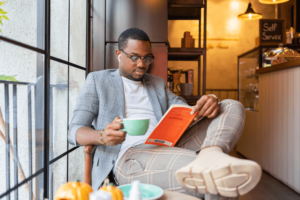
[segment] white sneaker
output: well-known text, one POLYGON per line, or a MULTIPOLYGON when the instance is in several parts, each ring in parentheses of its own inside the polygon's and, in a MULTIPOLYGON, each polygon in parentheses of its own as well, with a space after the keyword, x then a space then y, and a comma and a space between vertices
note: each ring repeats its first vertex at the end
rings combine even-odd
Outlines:
POLYGON ((189 192, 194 193, 202 193, 219 194, 226 197, 236 197, 247 193, 255 187, 259 181, 261 177, 262 171, 261 167, 256 162, 248 160, 232 157, 226 154, 218 147, 208 147, 210 148, 203 149, 198 156, 193 162, 182 168, 177 171, 175 175, 177 180, 182 187, 189 192))

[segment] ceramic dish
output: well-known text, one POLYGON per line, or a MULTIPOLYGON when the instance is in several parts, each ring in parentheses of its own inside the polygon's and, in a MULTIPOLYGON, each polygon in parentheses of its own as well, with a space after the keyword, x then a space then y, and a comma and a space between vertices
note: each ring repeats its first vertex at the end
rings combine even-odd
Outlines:
MULTIPOLYGON (((140 190, 142 194, 142 199, 145 200, 154 200, 160 198, 163 194, 164 193, 162 189, 159 187, 154 185, 148 184, 140 184, 140 190)), ((124 197, 125 200, 127 200, 129 197, 129 193, 131 188, 131 184, 125 184, 127 185, 122 185, 117 187, 122 190, 124 197)))

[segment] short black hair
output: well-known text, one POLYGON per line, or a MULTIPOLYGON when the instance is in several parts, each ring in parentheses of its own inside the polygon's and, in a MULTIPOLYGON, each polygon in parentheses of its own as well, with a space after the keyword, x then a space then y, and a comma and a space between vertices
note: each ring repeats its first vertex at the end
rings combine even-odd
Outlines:
POLYGON ((137 40, 148 41, 150 44, 151 46, 150 40, 148 36, 143 30, 136 28, 131 28, 126 30, 121 33, 118 39, 118 48, 121 49, 125 49, 127 47, 128 39, 133 39, 137 40))

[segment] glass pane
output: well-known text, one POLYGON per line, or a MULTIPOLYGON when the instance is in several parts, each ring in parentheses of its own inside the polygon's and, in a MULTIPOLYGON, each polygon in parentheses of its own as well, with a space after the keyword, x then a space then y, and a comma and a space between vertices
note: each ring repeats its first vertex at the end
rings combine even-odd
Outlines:
MULTIPOLYGON (((2 41, 0 51, 0 58, 1 62, 0 69, 0 109, 2 114, 0 120, 9 124, 9 134, 11 142, 11 151, 6 151, 4 139, 0 138, 0 170, 0 175, 3 179, 0 182, 0 193, 6 192, 6 181, 9 176, 11 188, 43 167, 44 133, 44 114, 43 105, 44 101, 43 62, 44 57, 40 54, 2 41), (6 80, 23 82, 19 84, 9 83, 6 80), (8 170, 6 163, 10 164, 8 170), (10 162, 6 162, 9 158, 10 162)), ((6 136, 5 127, 0 125, 1 135, 6 136)))
POLYGON ((63 0, 65 1, 57 0, 51 0, 51 33, 50 37, 51 43, 51 56, 62 59, 67 61, 68 59, 68 17, 69 1, 63 0))
MULTIPOLYGON (((32 180, 26 183, 21 186, 16 190, 12 191, 9 195, 11 200, 15 200, 15 196, 17 193, 18 199, 19 200, 24 200, 33 199, 37 200, 40 199, 41 195, 43 195, 44 189, 43 190, 43 185, 44 173, 42 173, 37 176, 33 178, 32 179, 32 180), (29 194, 31 193, 31 195, 29 194), (30 195, 30 198, 29 196, 30 195)), ((3 200, 5 199, 4 197, 3 200)))
MULTIPOLYGON (((70 72, 69 80, 70 78, 69 85, 69 124, 72 118, 74 109, 76 104, 77 98, 85 80, 85 74, 86 74, 85 70, 77 69, 79 68, 70 67, 70 72)), ((75 146, 73 146, 73 145, 69 144, 69 149, 75 146)))
POLYGON ((0 46, 0 80, 7 80, 23 82, 30 83, 36 83, 41 77, 42 79, 44 64, 44 55, 12 44, 1 41, 0 46))
POLYGON ((68 66, 51 60, 50 65, 50 138, 50 150, 49 155, 51 160, 57 156, 61 155, 63 153, 67 150, 67 131, 68 119, 67 121, 68 107, 67 103, 68 101, 68 66))
POLYGON ((67 156, 65 156, 61 158, 54 163, 50 165, 49 174, 49 200, 53 200, 57 191, 59 187, 67 182, 67 156))
POLYGON ((45 9, 44 4, 45 1, 32 0, 30 1, 8 1, 0 8, 7 12, 6 16, 10 20, 2 20, 3 24, 0 28, 2 31, 1 35, 12 39, 38 48, 44 49, 44 21, 45 23, 44 17, 44 13, 45 9))
POLYGON ((68 181, 74 181, 77 179, 81 181, 83 181, 84 170, 85 156, 83 152, 84 148, 83 146, 78 148, 77 149, 70 153, 68 158, 69 160, 69 162, 68 167, 69 165, 68 172, 68 181))
POLYGON ((244 56, 239 58, 238 62, 239 68, 239 101, 244 105, 245 109, 250 110, 258 110, 258 106, 257 108, 255 103, 258 99, 259 87, 258 80, 258 76, 255 72, 256 68, 259 67, 259 51, 257 50, 247 54, 244 56))
POLYGON ((71 1, 70 2, 70 62, 79 65, 83 67, 85 67, 86 54, 86 4, 87 0, 73 0, 71 1))

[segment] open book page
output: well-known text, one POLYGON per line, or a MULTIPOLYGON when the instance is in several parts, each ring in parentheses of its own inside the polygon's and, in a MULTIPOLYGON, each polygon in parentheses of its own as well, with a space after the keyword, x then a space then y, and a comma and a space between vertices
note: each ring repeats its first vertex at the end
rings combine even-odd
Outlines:
POLYGON ((184 132, 189 126, 193 120, 197 113, 196 113, 192 115, 189 113, 193 110, 191 106, 176 104, 171 106, 159 122, 158 124, 146 141, 145 144, 152 144, 164 146, 174 146, 184 132))

